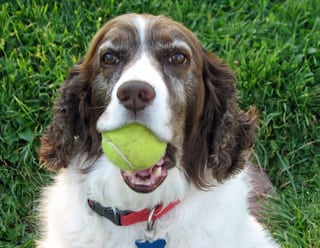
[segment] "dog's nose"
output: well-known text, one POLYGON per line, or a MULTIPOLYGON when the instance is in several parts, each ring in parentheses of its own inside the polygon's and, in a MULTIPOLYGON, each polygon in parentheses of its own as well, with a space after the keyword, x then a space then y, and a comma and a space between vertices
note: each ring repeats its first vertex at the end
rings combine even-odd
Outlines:
POLYGON ((153 87, 147 83, 142 81, 128 81, 119 87, 117 92, 117 96, 121 103, 122 104, 128 109, 136 113, 144 109, 147 105, 151 103, 155 97, 155 92, 153 87))

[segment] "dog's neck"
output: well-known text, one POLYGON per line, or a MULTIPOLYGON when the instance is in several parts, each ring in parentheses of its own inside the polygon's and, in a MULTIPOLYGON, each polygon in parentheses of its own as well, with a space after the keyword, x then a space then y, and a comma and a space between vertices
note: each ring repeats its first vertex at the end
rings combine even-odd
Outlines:
POLYGON ((140 211, 121 210, 103 206, 99 203, 88 198, 88 204, 91 209, 99 215, 104 217, 108 219, 116 225, 123 226, 128 226, 137 223, 147 221, 150 217, 152 221, 159 219, 164 215, 174 208, 180 201, 178 200, 171 203, 166 206, 161 205, 157 205, 154 209, 144 209, 140 211))

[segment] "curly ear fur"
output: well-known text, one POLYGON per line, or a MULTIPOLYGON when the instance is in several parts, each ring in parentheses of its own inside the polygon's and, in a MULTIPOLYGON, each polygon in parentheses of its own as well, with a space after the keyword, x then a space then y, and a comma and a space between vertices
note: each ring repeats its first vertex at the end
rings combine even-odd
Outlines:
POLYGON ((62 85, 58 91, 59 97, 55 102, 53 118, 47 130, 41 139, 41 145, 39 153, 40 159, 48 169, 57 170, 67 166, 70 160, 74 155, 75 146, 79 147, 80 150, 84 152, 94 153, 93 150, 99 149, 92 144, 98 144, 95 140, 99 140, 99 136, 93 127, 95 122, 92 118, 92 111, 90 111, 90 95, 91 90, 90 77, 91 74, 89 70, 80 70, 81 61, 71 69, 71 70, 67 79, 62 85))
POLYGON ((87 53, 83 59, 73 66, 66 81, 62 85, 58 92, 60 96, 55 102, 53 117, 51 124, 46 132, 41 139, 41 145, 39 153, 40 161, 44 162, 44 165, 50 169, 57 170, 67 166, 69 162, 74 156, 74 151, 81 152, 86 152, 89 158, 98 156, 101 152, 100 145, 101 137, 96 130, 95 124, 101 112, 97 107, 91 98, 92 85, 91 78, 94 73, 92 66, 94 60, 95 52, 99 43, 103 37, 110 24, 106 24, 94 37, 87 53))
POLYGON ((253 107, 246 113, 238 109, 236 101, 237 101, 236 79, 231 70, 225 64, 212 54, 204 50, 203 80, 205 91, 204 99, 198 101, 204 101, 200 120, 192 120, 193 123, 187 125, 194 131, 189 132, 185 143, 184 152, 184 163, 186 167, 187 176, 200 188, 205 188, 212 185, 212 178, 219 182, 222 182, 242 169, 244 164, 244 152, 253 146, 255 139, 255 128, 257 117, 257 112, 253 107), (207 176, 209 171, 211 175, 207 176))

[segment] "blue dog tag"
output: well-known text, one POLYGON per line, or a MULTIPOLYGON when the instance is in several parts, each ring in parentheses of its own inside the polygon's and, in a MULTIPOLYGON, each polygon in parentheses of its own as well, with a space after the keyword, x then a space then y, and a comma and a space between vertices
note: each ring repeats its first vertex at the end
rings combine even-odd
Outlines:
POLYGON ((141 240, 136 240, 135 243, 136 247, 139 248, 164 248, 166 244, 166 241, 163 239, 159 239, 154 241, 152 240, 153 241, 145 240, 147 241, 141 240))

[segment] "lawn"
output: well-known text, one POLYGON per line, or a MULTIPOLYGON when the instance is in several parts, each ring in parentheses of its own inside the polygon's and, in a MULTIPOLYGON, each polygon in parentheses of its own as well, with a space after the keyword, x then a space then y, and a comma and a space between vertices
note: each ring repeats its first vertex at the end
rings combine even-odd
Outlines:
POLYGON ((320 5, 318 0, 252 1, 236 1, 232 0, 206 1, 141 0, 121 1, 67 1, 21 0, 4 2, 0 0, 0 130, 0 247, 34 247, 34 240, 38 234, 36 226, 36 209, 41 187, 50 183, 50 173, 39 167, 37 152, 40 137, 51 117, 52 100, 56 97, 56 90, 64 79, 71 65, 83 56, 93 35, 107 20, 122 13, 135 12, 144 12, 167 15, 184 24, 196 34, 206 47, 225 60, 236 72, 241 99, 240 104, 245 110, 251 105, 256 105, 260 112, 261 123, 254 156, 255 162, 267 171, 276 189, 276 194, 269 200, 264 222, 270 229, 272 234, 284 247, 311 248, 320 247, 320 51, 320 5))

